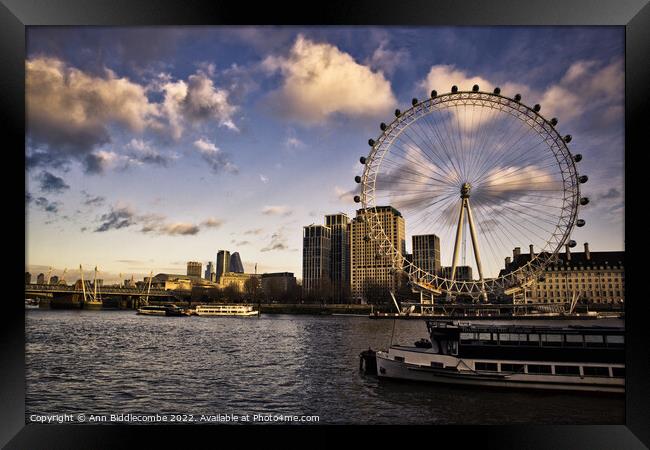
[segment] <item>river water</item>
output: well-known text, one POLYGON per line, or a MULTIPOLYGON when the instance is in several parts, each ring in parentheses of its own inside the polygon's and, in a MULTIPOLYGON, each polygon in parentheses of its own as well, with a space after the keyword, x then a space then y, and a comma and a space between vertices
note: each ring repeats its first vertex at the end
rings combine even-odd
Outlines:
MULTIPOLYGON (((263 315, 257 318, 163 317, 137 316, 134 311, 74 311, 37 309, 26 311, 26 421, 35 414, 79 414, 92 415, 131 414, 192 415, 180 419, 197 421, 201 415, 217 417, 223 424, 224 416, 318 416, 319 424, 498 424, 521 423, 586 424, 624 424, 624 396, 491 390, 385 381, 359 373, 359 353, 368 348, 386 348, 391 342, 411 345, 415 340, 427 336, 424 322, 416 320, 371 320, 365 317, 279 315, 263 315)), ((622 325, 621 320, 606 320, 597 324, 622 325)), ((578 321, 573 324, 595 324, 595 321, 578 321)), ((549 320, 536 323, 549 326, 549 320)))

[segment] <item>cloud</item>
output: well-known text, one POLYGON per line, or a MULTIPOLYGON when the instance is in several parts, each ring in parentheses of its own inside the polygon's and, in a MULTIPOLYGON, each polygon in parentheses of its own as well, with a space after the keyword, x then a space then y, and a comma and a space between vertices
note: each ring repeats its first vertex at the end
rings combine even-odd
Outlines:
POLYGON ((217 228, 223 225, 223 220, 218 219, 211 217, 201 222, 201 226, 207 227, 210 228, 217 228))
POLYGON ((259 228, 257 229, 252 229, 248 230, 243 233, 245 235, 258 235, 262 233, 263 231, 263 229, 259 228))
POLYGON ((99 219, 101 223, 95 230, 95 232, 105 232, 114 229, 120 229, 136 224, 136 216, 135 212, 132 208, 125 206, 119 206, 112 209, 109 212, 102 215, 99 219))
POLYGON ((327 43, 316 43, 299 34, 288 56, 269 56, 262 63, 262 67, 269 73, 281 72, 283 79, 283 84, 279 89, 271 93, 268 99, 278 112, 288 118, 309 125, 321 123, 334 114, 340 113, 352 117, 375 117, 386 114, 396 103, 390 83, 381 72, 373 72, 368 66, 357 63, 352 56, 327 43))
POLYGON ((280 230, 272 234, 271 239, 268 245, 264 247, 259 251, 266 252, 280 250, 287 250, 288 246, 286 237, 281 230, 280 230))
POLYGON ((217 173, 223 170, 229 173, 237 174, 239 171, 238 167, 230 161, 229 157, 230 156, 223 152, 213 143, 204 138, 194 141, 194 145, 198 150, 205 162, 207 162, 211 170, 215 173, 217 173))
POLYGON ((597 198, 600 200, 607 199, 615 199, 621 197, 621 193, 618 189, 614 188, 610 188, 608 191, 603 193, 599 194, 597 198))
MULTIPOLYGON (((109 129, 110 125, 119 125, 133 132, 142 132, 156 121, 159 114, 156 106, 149 103, 144 87, 125 78, 121 78, 107 68, 101 76, 85 74, 82 70, 67 66, 61 59, 43 57, 26 60, 26 103, 29 137, 36 146, 43 146, 49 150, 53 159, 59 161, 69 158, 82 158, 92 149, 111 141, 109 129)), ((42 162, 42 155, 36 155, 36 159, 30 162, 42 162)))
POLYGON ((359 183, 355 188, 351 190, 347 190, 338 186, 334 186, 334 192, 338 200, 348 204, 357 204, 354 201, 354 196, 361 194, 361 186, 359 183))
POLYGON ((101 206, 105 201, 105 197, 101 196, 93 196, 88 193, 84 190, 82 190, 81 193, 85 199, 83 200, 83 204, 87 206, 101 206))
POLYGON ((38 178, 40 185, 40 189, 42 192, 55 193, 60 193, 70 188, 65 182, 62 178, 58 177, 47 171, 42 171, 38 178))
POLYGON ((196 74, 190 75, 187 81, 182 80, 174 81, 168 80, 168 76, 163 75, 160 89, 165 93, 162 108, 169 120, 173 138, 178 139, 182 136, 185 126, 189 123, 215 121, 219 125, 235 131, 239 131, 233 120, 233 115, 238 108, 228 102, 228 91, 215 87, 213 82, 205 72, 199 70, 196 74))
POLYGON ((49 213, 56 214, 59 212, 59 208, 61 205, 61 203, 56 201, 54 202, 49 201, 46 197, 39 197, 34 200, 34 204, 40 208, 44 211, 49 213))
POLYGON ((80 162, 89 173, 100 173, 109 168, 121 169, 133 164, 153 164, 165 166, 172 157, 153 149, 150 142, 134 138, 125 146, 125 155, 106 147, 113 142, 114 136, 124 132, 142 135, 147 132, 168 135, 179 140, 186 128, 212 122, 236 131, 233 115, 239 108, 229 102, 229 91, 216 87, 207 73, 201 70, 184 80, 175 80, 169 75, 161 74, 147 85, 137 83, 106 68, 90 73, 71 66, 58 58, 36 57, 26 61, 26 101, 28 144, 27 166, 64 167, 72 161, 80 162), (158 103, 148 97, 156 98, 156 93, 163 97, 158 103))
POLYGON ((280 205, 276 206, 265 206, 262 210, 262 214, 267 215, 275 215, 290 216, 293 212, 288 206, 284 205, 280 205))
POLYGON ((387 47, 389 42, 387 39, 383 39, 380 43, 379 47, 375 50, 370 58, 366 60, 366 64, 375 70, 379 70, 389 75, 392 75, 398 67, 408 64, 410 57, 409 52, 403 48, 394 50, 387 47))
POLYGON ((102 232, 135 226, 140 226, 139 232, 146 234, 151 233, 170 236, 177 236, 196 235, 204 228, 215 228, 221 226, 222 221, 215 218, 209 218, 197 224, 188 222, 169 222, 165 216, 157 214, 144 214, 138 213, 132 206, 121 204, 117 204, 111 207, 110 211, 100 216, 99 220, 100 224, 95 230, 95 232, 102 232))
POLYGON ((269 182, 269 178, 266 176, 262 174, 259 174, 260 181, 265 184, 269 182))

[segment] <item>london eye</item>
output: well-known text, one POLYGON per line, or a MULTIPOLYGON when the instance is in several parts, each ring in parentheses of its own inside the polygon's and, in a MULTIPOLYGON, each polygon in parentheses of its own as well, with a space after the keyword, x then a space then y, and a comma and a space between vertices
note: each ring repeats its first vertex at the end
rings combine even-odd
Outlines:
POLYGON ((366 210, 367 232, 379 256, 389 259, 394 269, 405 272, 413 288, 437 294, 487 299, 489 294, 513 292, 535 281, 565 245, 573 247, 577 244, 570 238, 572 229, 586 225, 578 216, 579 207, 590 201, 580 195, 580 184, 587 182, 587 175, 579 175, 576 164, 583 158, 580 154, 572 154, 569 148, 572 136, 558 133, 558 119, 542 117, 540 105, 526 106, 519 94, 509 97, 496 88, 491 92, 482 92, 477 84, 468 91, 461 91, 454 85, 449 93, 439 94, 434 90, 426 100, 413 99, 411 107, 403 111, 395 110, 392 122, 381 123, 378 138, 369 140, 370 153, 360 158, 364 172, 354 180, 360 185, 360 193, 354 199, 366 210), (441 271, 423 267, 391 238, 390 230, 385 230, 376 208, 382 205, 390 205, 402 212, 409 235, 434 234, 440 238, 441 271), (504 259, 517 247, 532 250, 528 258, 508 267, 504 259))

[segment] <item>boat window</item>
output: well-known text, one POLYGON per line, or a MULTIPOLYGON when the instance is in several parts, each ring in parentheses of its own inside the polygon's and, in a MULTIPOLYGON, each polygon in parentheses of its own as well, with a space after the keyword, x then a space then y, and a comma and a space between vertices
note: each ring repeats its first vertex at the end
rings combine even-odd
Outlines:
POLYGON ((578 376, 580 375, 580 371, 578 366, 568 366, 556 365, 555 368, 555 374, 558 375, 567 375, 578 376))
POLYGON ((582 346, 583 344, 583 336, 581 335, 567 334, 565 337, 567 346, 582 346))
POLYGON ((523 373, 524 371, 524 364, 501 363, 501 371, 504 372, 519 373, 523 373))
POLYGON ((476 339, 476 335, 475 333, 471 333, 463 332, 465 333, 460 333, 460 337, 461 341, 472 341, 476 339))
POLYGON ((497 363, 477 362, 475 362, 475 370, 480 371, 497 371, 497 363))
POLYGON ((491 340, 491 333, 479 333, 479 340, 491 340))
POLYGON ((624 343, 624 336, 622 335, 611 335, 606 337, 607 341, 607 344, 610 346, 623 345, 624 343))
POLYGON ((541 336, 541 340, 544 346, 560 346, 562 343, 562 335, 558 334, 542 334, 541 336))
POLYGON ((404 362, 404 357, 400 356, 394 356, 394 360, 400 362, 404 362))
POLYGON ((539 335, 537 334, 529 334, 528 336, 528 340, 532 342, 538 342, 539 340, 539 335))
POLYGON ((530 365, 529 363, 528 368, 528 373, 531 374, 551 374, 551 366, 549 365, 530 365))
POLYGON ((609 371, 608 367, 596 366, 587 366, 583 367, 584 376, 602 376, 606 377, 609 376, 609 371))
POLYGON ((623 367, 612 367, 612 373, 614 377, 625 377, 625 368, 623 367))
POLYGON ((603 346, 604 344, 604 340, 602 335, 585 335, 585 342, 587 346, 603 346))
POLYGON ((444 364, 440 362, 432 361, 430 363, 431 367, 436 368, 444 368, 444 364))

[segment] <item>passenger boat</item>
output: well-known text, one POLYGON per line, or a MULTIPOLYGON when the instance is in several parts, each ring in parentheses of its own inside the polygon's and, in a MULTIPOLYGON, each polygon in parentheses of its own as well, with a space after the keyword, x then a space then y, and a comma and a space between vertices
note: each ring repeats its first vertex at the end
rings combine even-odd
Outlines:
POLYGON ((142 307, 137 310, 137 314, 143 315, 166 316, 186 316, 188 315, 185 310, 173 304, 167 305, 151 305, 142 307))
POLYGON ((201 316, 255 316, 260 313, 252 308, 254 307, 247 305, 198 305, 195 310, 194 314, 201 316))
POLYGON ((376 351, 377 376, 381 378, 436 382, 441 383, 496 387, 588 391, 623 393, 625 389, 625 371, 624 332, 622 328, 594 326, 570 326, 566 327, 503 325, 475 325, 436 321, 428 321, 427 326, 431 340, 430 349, 420 341, 413 347, 394 345, 386 351, 376 351))
POLYGON ((25 299, 25 309, 38 309, 39 307, 39 300, 37 299, 25 299))

